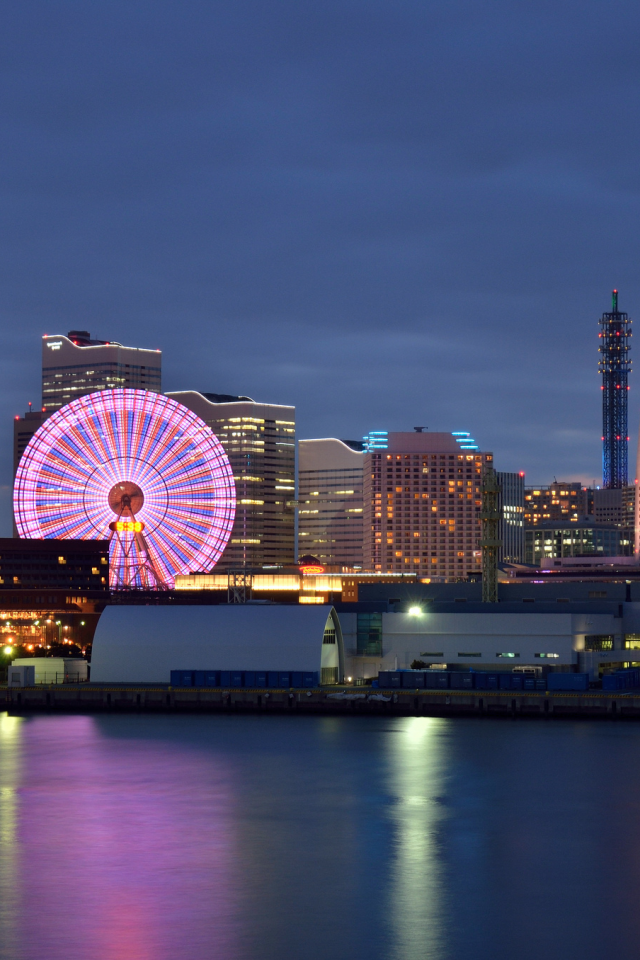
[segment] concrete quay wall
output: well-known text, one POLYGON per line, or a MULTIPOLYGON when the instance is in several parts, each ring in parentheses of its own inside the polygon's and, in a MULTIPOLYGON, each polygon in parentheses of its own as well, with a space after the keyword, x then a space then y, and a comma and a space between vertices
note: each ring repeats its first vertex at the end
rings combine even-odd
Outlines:
POLYGON ((581 693, 515 693, 511 691, 457 691, 453 690, 389 691, 347 687, 318 688, 314 689, 177 688, 163 685, 103 685, 88 683, 40 685, 20 688, 0 687, 0 709, 11 713, 52 712, 106 712, 181 713, 246 712, 335 715, 448 716, 460 715, 553 718, 570 717, 601 718, 640 718, 640 691, 608 693, 596 691, 581 693))

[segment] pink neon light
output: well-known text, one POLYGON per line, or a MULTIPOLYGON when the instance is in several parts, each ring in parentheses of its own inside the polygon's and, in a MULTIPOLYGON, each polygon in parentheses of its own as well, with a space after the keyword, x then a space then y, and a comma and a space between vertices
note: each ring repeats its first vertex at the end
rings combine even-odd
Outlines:
MULTIPOLYGON (((141 390, 120 389, 103 391, 76 399, 51 415, 32 437, 19 463, 14 490, 14 513, 20 537, 31 539, 108 539, 110 523, 117 519, 108 502, 108 493, 117 482, 130 481, 140 486, 145 501, 135 517, 143 523, 148 549, 165 582, 173 586, 175 576, 194 570, 211 570, 218 561, 230 537, 235 515, 236 497, 232 470, 225 452, 211 429, 196 414, 166 396, 141 390)), ((110 550, 111 579, 114 584, 122 553, 121 541, 113 537, 110 550)))

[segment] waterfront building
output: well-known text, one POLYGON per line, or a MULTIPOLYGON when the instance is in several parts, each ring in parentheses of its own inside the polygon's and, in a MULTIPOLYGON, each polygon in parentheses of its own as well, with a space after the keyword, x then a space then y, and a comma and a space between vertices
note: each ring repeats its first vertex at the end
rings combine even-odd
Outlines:
POLYGON ((144 682, 183 685, 185 672, 189 680, 197 672, 200 686, 283 687, 339 683, 344 677, 344 654, 340 621, 333 606, 222 604, 217 606, 164 607, 160 606, 113 606, 106 609, 97 628, 92 652, 92 680, 99 682, 144 682))
POLYGON ((523 562, 524 556, 524 472, 496 472, 499 488, 499 506, 501 514, 498 537, 502 542, 502 546, 499 550, 499 562, 523 562))
POLYGON ((0 643, 8 645, 17 644, 30 649, 72 641, 83 647, 90 643, 100 612, 109 600, 109 545, 107 540, 24 540, 0 537, 0 643))
POLYGON ((236 515, 231 537, 221 558, 216 566, 217 570, 289 565, 295 562, 295 406, 259 403, 249 398, 192 391, 175 391, 167 395, 191 410, 211 428, 222 444, 232 467, 236 488, 236 515))
POLYGON ((555 522, 568 521, 575 523, 586 517, 588 512, 587 491, 580 482, 555 482, 549 485, 527 486, 524 492, 524 514, 525 526, 534 526, 541 522, 551 521, 555 522))
POLYGON ((417 427, 413 432, 389 432, 386 449, 369 450, 365 455, 363 516, 364 520, 364 560, 366 570, 385 572, 413 571, 421 578, 457 579, 479 574, 481 570, 480 536, 481 490, 484 468, 494 460, 492 454, 481 452, 468 434, 432 433, 417 427))
POLYGON ((42 408, 45 413, 53 412, 72 400, 84 395, 107 389, 129 388, 161 393, 161 351, 124 346, 116 342, 92 339, 88 331, 70 331, 67 336, 44 336, 42 340, 42 408))
POLYGON ((363 482, 364 442, 332 439, 299 440, 298 447, 298 554, 312 554, 324 565, 335 565, 355 569, 363 569, 363 482))
MULTIPOLYGON (((322 566, 314 563, 291 567, 256 569, 247 572, 242 585, 247 599, 266 600, 310 604, 358 601, 359 587, 372 581, 400 586, 415 582, 416 573, 387 574, 359 572, 344 572, 338 566, 324 570, 322 566)), ((175 597, 211 595, 211 602, 226 602, 229 598, 229 578, 227 574, 214 572, 210 573, 198 573, 176 576, 175 581, 175 597)))
POLYGON ((599 524, 590 519, 577 522, 543 522, 525 529, 525 563, 539 565, 542 561, 555 558, 596 555, 607 556, 623 556, 633 552, 632 545, 628 536, 615 524, 599 524))
POLYGON ((373 580, 360 586, 360 605, 337 605, 344 640, 346 673, 357 679, 374 677, 382 670, 408 669, 417 660, 438 669, 508 672, 532 668, 542 674, 552 670, 589 672, 594 680, 602 674, 640 662, 640 580, 625 583, 625 572, 614 581, 605 579, 569 581, 559 576, 546 582, 509 580, 498 583, 498 604, 481 603, 482 586, 480 582, 389 584, 373 580))

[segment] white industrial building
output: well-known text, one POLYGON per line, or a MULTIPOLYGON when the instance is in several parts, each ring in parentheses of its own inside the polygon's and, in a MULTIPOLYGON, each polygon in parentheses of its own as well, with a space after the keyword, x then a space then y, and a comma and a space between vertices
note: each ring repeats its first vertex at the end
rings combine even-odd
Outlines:
POLYGON ((322 683, 340 682, 344 675, 343 643, 339 620, 332 606, 326 605, 307 605, 234 604, 198 606, 108 606, 100 617, 94 638, 91 667, 91 682, 169 683, 171 670, 304 671, 316 672, 322 683))
POLYGON ((514 604, 482 610, 467 610, 459 612, 436 612, 417 604, 405 612, 355 613, 340 613, 345 652, 345 672, 354 679, 374 677, 381 671, 408 668, 415 659, 439 667, 493 670, 510 670, 520 665, 589 672, 596 676, 599 671, 626 663, 640 661, 640 604, 620 604, 622 612, 560 612, 513 610, 514 604))

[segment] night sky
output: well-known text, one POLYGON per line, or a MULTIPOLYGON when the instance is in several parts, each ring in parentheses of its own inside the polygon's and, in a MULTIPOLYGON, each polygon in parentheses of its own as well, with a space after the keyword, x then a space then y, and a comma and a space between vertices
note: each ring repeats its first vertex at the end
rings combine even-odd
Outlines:
MULTIPOLYGON (((40 399, 40 337, 83 327, 97 337, 163 350, 163 388, 237 393, 298 407, 298 436, 358 438, 371 429, 469 430, 484 450, 494 451, 497 469, 522 470, 537 484, 559 479, 599 480, 601 468, 601 399, 597 366, 597 321, 618 286, 621 309, 640 318, 639 5, 629 2, 463 2, 236 0, 232 2, 78 2, 10 2, 4 5, 1 43, 0 305, 4 337, 0 358, 2 533, 9 535, 12 417, 40 399)), ((630 379, 630 463, 635 464, 639 371, 630 379)))

